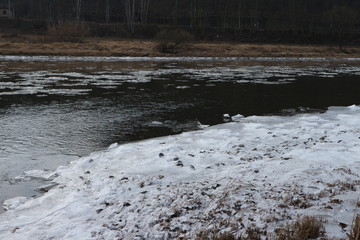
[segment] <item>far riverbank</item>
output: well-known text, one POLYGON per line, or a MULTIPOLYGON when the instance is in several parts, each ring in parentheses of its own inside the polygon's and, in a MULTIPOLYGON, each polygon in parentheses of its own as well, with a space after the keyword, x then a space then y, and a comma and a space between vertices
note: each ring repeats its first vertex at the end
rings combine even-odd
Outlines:
POLYGON ((86 38, 78 42, 62 42, 53 40, 51 37, 34 35, 2 35, 0 38, 0 55, 32 55, 63 56, 119 56, 142 57, 239 57, 284 57, 307 58, 360 58, 360 47, 346 47, 341 50, 338 46, 322 45, 303 45, 281 44, 256 44, 220 42, 195 42, 173 54, 166 53, 162 53, 157 49, 158 42, 154 40, 138 40, 120 39, 98 38, 86 38))

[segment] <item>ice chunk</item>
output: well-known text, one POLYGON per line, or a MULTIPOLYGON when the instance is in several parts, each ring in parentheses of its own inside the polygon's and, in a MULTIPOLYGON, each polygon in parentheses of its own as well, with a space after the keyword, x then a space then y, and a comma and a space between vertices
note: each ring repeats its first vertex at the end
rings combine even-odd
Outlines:
POLYGON ((29 198, 21 196, 18 197, 17 197, 10 199, 6 200, 3 205, 4 209, 8 211, 9 210, 15 209, 16 208, 21 205, 25 203, 29 198))
POLYGON ((118 145, 118 143, 115 143, 111 144, 108 148, 108 150, 116 148, 118 145))
POLYGON ((240 114, 238 114, 236 115, 231 117, 231 120, 235 122, 239 121, 244 118, 246 117, 240 114))
POLYGON ((47 192, 54 187, 60 184, 56 183, 51 183, 43 186, 38 187, 35 189, 36 191, 41 193, 46 192, 47 192))
POLYGON ((153 126, 159 126, 163 125, 163 123, 158 121, 153 121, 153 123, 152 121, 150 125, 153 126))
POLYGON ((24 172, 24 177, 32 179, 36 179, 41 180, 48 181, 52 180, 57 177, 57 174, 52 171, 48 170, 29 170, 24 172))

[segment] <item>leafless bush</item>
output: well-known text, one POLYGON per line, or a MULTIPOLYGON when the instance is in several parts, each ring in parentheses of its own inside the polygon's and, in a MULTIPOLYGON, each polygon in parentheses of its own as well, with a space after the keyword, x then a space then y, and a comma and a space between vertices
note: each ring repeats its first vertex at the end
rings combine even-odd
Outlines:
POLYGON ((84 23, 80 22, 60 22, 60 23, 48 26, 48 34, 57 38, 57 40, 67 42, 82 42, 84 37, 89 35, 90 31, 89 27, 84 23))
POLYGON ((159 51, 165 53, 176 53, 186 46, 189 46, 190 42, 194 40, 194 36, 188 32, 184 30, 180 29, 173 29, 169 30, 164 30, 160 32, 156 35, 156 39, 159 41, 158 48, 159 51))

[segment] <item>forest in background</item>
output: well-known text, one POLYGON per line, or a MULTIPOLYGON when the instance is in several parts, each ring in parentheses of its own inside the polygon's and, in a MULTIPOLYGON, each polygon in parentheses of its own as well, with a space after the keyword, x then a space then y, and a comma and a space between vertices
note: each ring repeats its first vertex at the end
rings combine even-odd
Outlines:
POLYGON ((358 45, 360 41, 360 1, 356 0, 121 0, 0 0, 0 8, 10 9, 14 15, 14 19, 0 19, 0 26, 1 30, 17 29, 33 32, 42 33, 46 32, 47 26, 64 22, 85 22, 90 25, 92 35, 102 37, 119 37, 152 38, 163 28, 181 28, 193 34, 196 39, 212 41, 265 42, 314 43, 329 43, 358 45))

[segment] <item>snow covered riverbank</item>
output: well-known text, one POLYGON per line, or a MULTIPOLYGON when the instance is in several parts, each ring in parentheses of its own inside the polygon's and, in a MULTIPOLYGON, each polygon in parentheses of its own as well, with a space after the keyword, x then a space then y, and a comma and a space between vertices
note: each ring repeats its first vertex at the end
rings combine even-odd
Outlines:
MULTIPOLYGON (((204 130, 121 145, 111 145, 107 151, 94 153, 67 166, 58 168, 55 173, 37 177, 52 179, 57 185, 43 196, 35 199, 15 198, 3 204, 10 210, 0 216, 0 239, 154 239, 194 238, 198 233, 214 229, 241 235, 250 227, 256 227, 270 235, 278 227, 303 215, 315 216, 325 220, 327 236, 338 238, 345 237, 355 215, 360 213, 360 107, 352 106, 345 108, 332 108, 324 114, 307 114, 288 117, 247 117, 234 122, 211 127, 204 130)), ((29 172, 27 178, 40 172, 29 172)))

